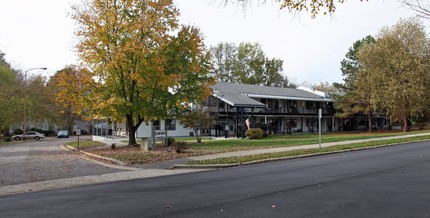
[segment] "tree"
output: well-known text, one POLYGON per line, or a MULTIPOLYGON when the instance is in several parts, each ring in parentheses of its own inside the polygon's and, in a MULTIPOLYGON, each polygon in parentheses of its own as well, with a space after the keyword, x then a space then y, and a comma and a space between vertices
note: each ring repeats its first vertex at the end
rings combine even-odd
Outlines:
POLYGON ((326 82, 320 82, 320 84, 316 84, 312 85, 312 88, 319 91, 325 92, 329 92, 334 93, 338 91, 336 87, 332 84, 328 83, 330 82, 324 81, 326 82))
POLYGON ((422 18, 429 19, 430 19, 430 5, 428 1, 426 0, 401 0, 401 2, 404 6, 408 7, 416 12, 417 12, 418 16, 422 18))
POLYGON ((19 75, 16 71, 11 68, 10 64, 6 62, 4 58, 5 54, 0 51, 0 106, 0 128, 6 136, 9 132, 9 128, 15 124, 18 119, 18 110, 19 112, 22 104, 23 106, 24 101, 21 89, 18 88, 20 81, 19 75))
POLYGON ((57 113, 59 118, 57 122, 61 123, 66 125, 69 132, 72 132, 74 124, 78 120, 82 119, 82 115, 84 115, 84 107, 81 96, 85 95, 88 89, 88 88, 83 86, 89 83, 84 80, 92 78, 87 78, 83 72, 79 70, 77 66, 70 65, 57 72, 55 75, 50 78, 48 85, 51 89, 57 109, 57 113))
POLYGON ((419 19, 415 18, 401 19, 398 23, 391 27, 386 27, 380 30, 375 43, 366 45, 359 51, 358 58, 362 64, 364 70, 369 76, 368 82, 374 90, 371 94, 371 102, 372 106, 389 115, 395 121, 402 120, 404 125, 403 132, 409 131, 409 122, 412 117, 422 115, 429 106, 429 101, 430 97, 428 91, 430 87, 429 60, 428 54, 430 50, 429 43, 425 29, 419 19))
POLYGON ((85 72, 87 78, 96 78, 93 82, 87 80, 92 90, 84 95, 84 100, 93 116, 103 117, 120 121, 125 120, 129 134, 129 144, 136 144, 135 133, 141 123, 173 116, 193 102, 203 101, 206 96, 210 94, 209 86, 213 80, 209 76, 209 55, 203 43, 201 34, 197 28, 186 26, 179 27, 177 19, 179 13, 171 0, 147 1, 131 0, 91 0, 86 5, 74 5, 72 17, 79 25, 75 35, 79 38, 78 48, 79 56, 83 63, 89 70, 85 72))
MULTIPOLYGON (((280 9, 286 9, 290 12, 296 13, 303 11, 310 12, 312 18, 315 18, 321 11, 325 15, 334 13, 336 9, 336 5, 342 4, 346 0, 289 0, 273 0, 273 2, 279 3, 280 9)), ((245 9, 250 3, 254 2, 258 2, 258 4, 267 2, 264 0, 254 1, 252 0, 221 0, 226 4, 230 2, 240 4, 245 9)), ((359 0, 362 1, 364 0, 359 0)))
POLYGON ((266 57, 260 44, 256 43, 240 43, 238 47, 233 43, 220 43, 215 47, 211 47, 212 72, 219 82, 241 83, 246 84, 261 85, 277 87, 290 87, 293 85, 289 83, 288 78, 281 75, 283 68, 283 61, 279 59, 271 58, 266 57))
POLYGON ((211 52, 212 70, 218 81, 223 82, 237 82, 234 73, 234 69, 237 53, 237 46, 233 43, 220 43, 216 46, 211 48, 211 52))
POLYGON ((368 120, 368 126, 369 132, 372 132, 372 115, 373 109, 371 103, 371 91, 372 91, 367 72, 363 71, 362 66, 357 56, 358 53, 363 46, 363 45, 375 43, 375 39, 370 35, 353 43, 353 46, 349 48, 344 60, 341 61, 341 69, 344 83, 334 83, 333 85, 336 90, 338 90, 338 94, 334 93, 331 96, 335 101, 334 107, 339 111, 336 115, 339 117, 347 117, 359 113, 363 113, 367 114, 368 120))
POLYGON ((28 118, 33 124, 47 122, 53 122, 53 114, 55 114, 54 99, 54 95, 47 86, 47 80, 44 76, 36 75, 31 77, 27 79, 27 88, 26 86, 27 97, 25 101, 28 118))
POLYGON ((206 107, 202 105, 197 105, 195 108, 187 110, 186 111, 180 118, 180 122, 185 128, 189 128, 194 130, 197 142, 197 143, 201 143, 202 138, 202 134, 201 134, 204 129, 209 127, 214 124, 215 120, 211 115, 211 107, 206 107))

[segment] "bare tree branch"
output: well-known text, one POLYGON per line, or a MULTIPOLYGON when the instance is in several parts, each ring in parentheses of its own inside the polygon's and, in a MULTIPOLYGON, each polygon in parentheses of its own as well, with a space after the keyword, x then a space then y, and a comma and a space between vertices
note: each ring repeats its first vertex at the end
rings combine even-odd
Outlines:
POLYGON ((417 12, 419 17, 427 19, 430 19, 430 2, 427 0, 400 0, 403 6, 407 7, 416 12, 417 12))

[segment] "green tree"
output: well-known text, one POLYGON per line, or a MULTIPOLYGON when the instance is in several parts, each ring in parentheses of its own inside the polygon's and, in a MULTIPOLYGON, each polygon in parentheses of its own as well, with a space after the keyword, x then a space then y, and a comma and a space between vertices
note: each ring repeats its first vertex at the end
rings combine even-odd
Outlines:
POLYGON ((125 120, 129 133, 129 144, 136 144, 135 133, 142 122, 173 116, 191 103, 204 100, 210 93, 209 86, 213 80, 208 76, 209 68, 209 55, 205 47, 199 30, 193 27, 185 26, 179 26, 177 19, 179 12, 175 7, 172 0, 148 1, 129 0, 92 0, 84 5, 74 5, 72 18, 79 24, 75 35, 79 38, 78 50, 80 59, 89 70, 85 72, 87 78, 96 78, 94 82, 88 81, 87 86, 93 89, 85 95, 83 100, 87 105, 92 115, 119 121, 125 120))
POLYGON ((429 106, 429 95, 428 91, 430 87, 429 60, 429 41, 424 27, 420 20, 416 18, 409 18, 407 19, 401 19, 398 23, 391 27, 386 27, 380 30, 375 43, 366 45, 358 52, 358 58, 370 80, 366 81, 372 86, 373 90, 371 94, 371 103, 373 107, 378 108, 381 112, 389 114, 393 121, 402 120, 404 125, 403 132, 409 131, 409 122, 411 118, 422 115, 429 106))
POLYGON ((367 114, 368 120, 368 126, 369 132, 372 132, 372 117, 373 109, 371 103, 371 86, 368 80, 368 73, 362 69, 362 65, 358 59, 357 55, 361 48, 366 44, 371 44, 375 42, 375 39, 371 36, 367 36, 353 43, 353 46, 349 48, 344 60, 341 61, 341 69, 344 83, 334 83, 333 86, 338 92, 331 95, 335 102, 334 106, 338 111, 336 115, 339 117, 347 117, 359 113, 367 114))
POLYGON ((8 135, 10 129, 13 125, 17 123, 18 118, 23 116, 18 116, 18 113, 22 107, 24 100, 20 86, 21 81, 18 72, 11 68, 10 64, 6 62, 4 58, 5 54, 0 51, 0 107, 0 129, 3 130, 4 134, 8 135))
POLYGON ((211 50, 212 71, 217 80, 221 82, 241 83, 246 84, 261 85, 277 87, 289 87, 293 86, 289 82, 287 77, 282 76, 281 72, 283 71, 283 60, 272 58, 273 59, 268 58, 264 53, 260 44, 256 43, 240 43, 238 47, 233 43, 219 43, 216 47, 212 47, 211 50))

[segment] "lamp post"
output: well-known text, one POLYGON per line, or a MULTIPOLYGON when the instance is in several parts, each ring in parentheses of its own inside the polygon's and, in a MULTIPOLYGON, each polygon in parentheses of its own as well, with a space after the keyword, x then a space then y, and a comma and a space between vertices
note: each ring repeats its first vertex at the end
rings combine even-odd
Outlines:
POLYGON ((43 67, 39 68, 32 68, 25 71, 24 84, 24 112, 23 133, 23 140, 27 139, 26 138, 26 106, 27 94, 26 96, 27 82, 27 72, 31 71, 32 70, 38 70, 36 69, 43 70, 47 70, 47 68, 46 67, 43 67))

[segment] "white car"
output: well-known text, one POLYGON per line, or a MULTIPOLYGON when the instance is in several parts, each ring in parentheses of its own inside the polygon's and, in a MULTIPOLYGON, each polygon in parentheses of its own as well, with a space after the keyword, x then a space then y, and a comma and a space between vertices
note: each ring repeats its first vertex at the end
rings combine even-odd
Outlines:
MULTIPOLYGON (((40 139, 45 137, 45 135, 38 132, 32 131, 27 131, 25 135, 25 139, 31 139, 40 140, 40 139)), ((23 134, 19 134, 21 135, 15 135, 11 137, 12 139, 16 140, 20 140, 24 138, 23 134)))

